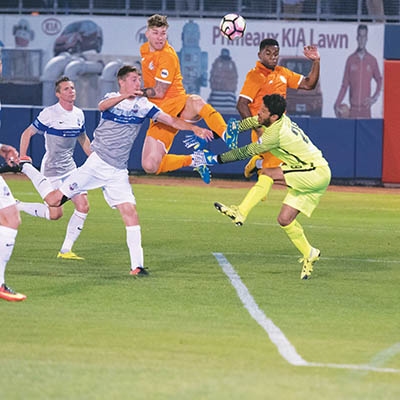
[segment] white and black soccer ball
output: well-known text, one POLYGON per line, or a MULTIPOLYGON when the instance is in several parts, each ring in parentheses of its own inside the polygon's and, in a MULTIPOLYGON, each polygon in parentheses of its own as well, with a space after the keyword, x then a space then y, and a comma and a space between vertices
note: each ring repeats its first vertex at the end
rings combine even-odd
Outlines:
POLYGON ((235 13, 231 13, 226 15, 221 19, 220 26, 220 31, 222 35, 230 40, 233 40, 237 38, 241 38, 244 35, 246 27, 246 21, 243 17, 235 13))

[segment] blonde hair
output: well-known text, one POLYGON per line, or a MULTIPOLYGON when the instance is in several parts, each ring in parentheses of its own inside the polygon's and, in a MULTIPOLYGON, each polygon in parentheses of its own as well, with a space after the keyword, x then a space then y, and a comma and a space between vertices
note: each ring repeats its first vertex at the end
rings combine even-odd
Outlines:
POLYGON ((160 14, 155 14, 151 16, 150 16, 147 21, 147 28, 155 28, 164 27, 168 28, 169 26, 167 19, 167 16, 159 15, 160 14))

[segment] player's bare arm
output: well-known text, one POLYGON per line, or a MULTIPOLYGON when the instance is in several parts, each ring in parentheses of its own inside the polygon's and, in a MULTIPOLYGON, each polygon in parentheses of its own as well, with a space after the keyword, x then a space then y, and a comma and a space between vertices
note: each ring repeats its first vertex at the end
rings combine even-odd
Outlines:
POLYGON ((90 141, 86 133, 82 133, 78 138, 78 140, 83 150, 88 157, 91 154, 90 141))
POLYGON ((27 153, 29 146, 31 138, 31 137, 35 135, 38 131, 33 125, 29 125, 24 131, 21 136, 20 141, 20 156, 21 158, 25 158, 27 157, 27 153))
POLYGON ((146 88, 143 89, 143 95, 149 98, 164 98, 165 95, 169 87, 170 87, 170 83, 162 82, 156 79, 156 83, 154 87, 150 87, 146 88))
POLYGON ((236 107, 242 119, 252 116, 251 113, 249 106, 250 102, 251 103, 249 99, 245 98, 246 97, 239 96, 236 107))
POLYGON ((311 90, 315 88, 318 82, 320 73, 320 57, 317 46, 304 46, 304 56, 313 61, 311 70, 307 77, 304 77, 300 83, 298 89, 311 90))
POLYGON ((126 99, 132 98, 143 95, 141 90, 138 90, 131 93, 122 93, 118 96, 115 97, 111 97, 103 100, 98 103, 98 110, 102 112, 113 107, 122 101, 126 99))

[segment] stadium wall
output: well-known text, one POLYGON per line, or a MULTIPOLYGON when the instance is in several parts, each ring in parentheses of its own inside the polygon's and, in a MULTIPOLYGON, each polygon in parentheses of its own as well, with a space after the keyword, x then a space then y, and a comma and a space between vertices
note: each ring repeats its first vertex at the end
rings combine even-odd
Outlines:
MULTIPOLYGON (((350 119, 322 118, 302 118, 298 117, 292 119, 299 124, 313 141, 322 151, 329 162, 332 170, 332 179, 339 180, 352 184, 356 183, 376 184, 382 181, 383 119, 354 120, 350 119)), ((42 108, 34 107, 3 106, 2 113, 1 141, 19 147, 20 135, 39 113, 42 108)), ((141 166, 141 150, 147 127, 147 122, 142 128, 130 157, 128 167, 131 173, 143 173, 141 166)), ((242 178, 244 161, 240 162, 213 167, 213 176, 228 176, 236 178, 242 178)), ((44 151, 43 135, 35 135, 32 139, 29 151, 35 166, 39 167, 44 151)), ((92 137, 93 132, 99 120, 100 114, 97 110, 85 110, 86 126, 89 137, 92 137)), ((170 152, 178 154, 188 154, 188 150, 184 146, 182 142, 185 136, 185 132, 180 132, 170 152)), ((211 143, 211 150, 215 152, 224 152, 227 148, 220 139, 211 143)), ((79 146, 75 154, 78 166, 82 164, 86 158, 79 146)), ((244 145, 250 142, 250 133, 241 134, 239 144, 244 145)), ((223 116, 227 120, 232 117, 238 118, 238 115, 226 114, 223 116)), ((180 172, 187 175, 191 172, 191 168, 185 168, 180 172)))
POLYGON ((385 31, 384 54, 384 119, 383 150, 383 164, 382 181, 386 184, 394 184, 398 185, 400 182, 400 142, 399 138, 400 118, 400 114, 398 108, 398 96, 400 92, 400 49, 398 45, 400 38, 400 25, 385 25, 385 31))

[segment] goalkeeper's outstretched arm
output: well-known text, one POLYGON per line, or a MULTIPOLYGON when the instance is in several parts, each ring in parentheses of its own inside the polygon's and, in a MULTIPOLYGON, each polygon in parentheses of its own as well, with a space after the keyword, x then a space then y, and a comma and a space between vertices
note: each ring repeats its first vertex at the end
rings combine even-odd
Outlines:
POLYGON ((228 151, 229 152, 222 153, 216 156, 217 158, 218 164, 223 164, 233 162, 250 158, 255 155, 262 154, 270 149, 269 145, 255 142, 239 148, 228 151))
MULTIPOLYGON (((228 163, 246 159, 250 158, 255 155, 261 154, 271 149, 270 144, 263 142, 265 143, 254 142, 242 147, 233 149, 229 151, 216 155, 207 149, 202 150, 198 150, 194 153, 199 153, 204 160, 204 164, 208 165, 212 165, 228 163)), ((238 125, 238 131, 241 132, 261 126, 258 122, 257 117, 250 117, 241 121, 237 121, 238 125)))
MULTIPOLYGON (((231 150, 227 152, 217 155, 217 160, 219 164, 229 163, 250 158, 255 155, 263 153, 269 150, 268 144, 265 144, 255 142, 239 148, 231 150)), ((239 122, 239 133, 247 130, 256 128, 261 126, 258 122, 258 118, 254 116, 253 117, 249 117, 239 122)))

